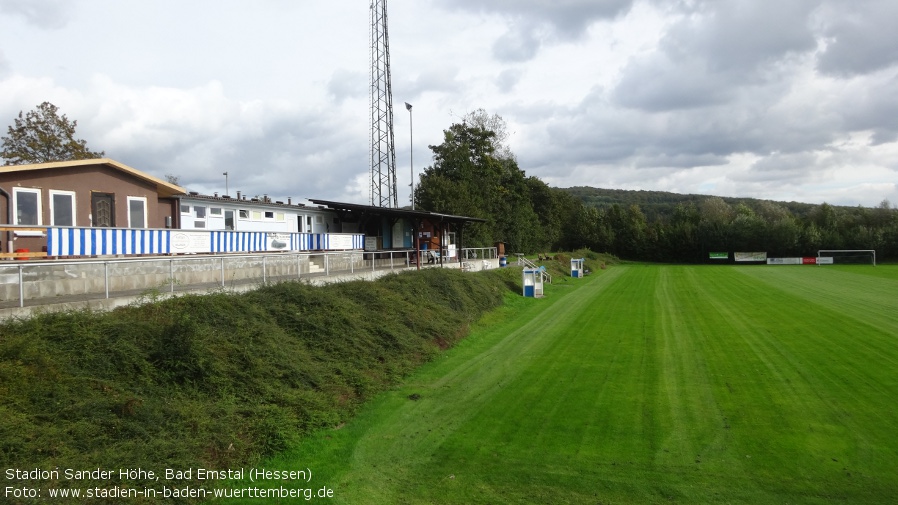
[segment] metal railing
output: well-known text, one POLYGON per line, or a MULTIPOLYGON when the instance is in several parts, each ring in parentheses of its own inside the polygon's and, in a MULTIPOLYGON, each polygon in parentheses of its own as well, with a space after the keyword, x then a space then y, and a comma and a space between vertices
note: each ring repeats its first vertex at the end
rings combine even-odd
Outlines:
POLYGON ((460 256, 462 260, 492 259, 498 259, 497 247, 484 247, 482 248, 465 248, 461 250, 460 256))
MULTIPOLYGON (((230 285, 276 282, 390 270, 397 271, 415 267, 415 250, 396 250, 392 251, 292 252, 236 254, 206 254, 125 258, 106 258, 63 260, 19 261, 0 261, 0 308, 17 299, 19 307, 25 307, 25 300, 40 300, 39 304, 75 298, 81 300, 141 295, 145 293, 210 288, 226 288, 230 285)), ((462 267, 461 257, 495 257, 495 248, 462 249, 451 260, 426 266, 462 267)))

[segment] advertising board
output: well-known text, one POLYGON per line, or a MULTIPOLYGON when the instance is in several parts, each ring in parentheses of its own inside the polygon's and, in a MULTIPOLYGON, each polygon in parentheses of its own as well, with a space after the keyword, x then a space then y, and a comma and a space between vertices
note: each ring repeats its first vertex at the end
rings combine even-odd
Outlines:
POLYGON ((734 258, 736 262, 764 262, 767 258, 767 252, 734 252, 734 258))
POLYGON ((767 265, 798 265, 802 264, 802 258, 767 258, 767 265))
POLYGON ((183 230, 171 231, 171 243, 170 248, 172 253, 208 253, 211 249, 211 234, 207 231, 195 231, 197 232, 183 230))

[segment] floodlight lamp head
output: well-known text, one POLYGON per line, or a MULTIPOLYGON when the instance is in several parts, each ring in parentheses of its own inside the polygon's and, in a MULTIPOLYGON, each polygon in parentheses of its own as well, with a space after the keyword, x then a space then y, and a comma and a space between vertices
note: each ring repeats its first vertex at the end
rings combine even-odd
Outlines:
POLYGON ((405 102, 405 105, 407 110, 411 110, 412 109, 412 105, 407 102, 405 102))

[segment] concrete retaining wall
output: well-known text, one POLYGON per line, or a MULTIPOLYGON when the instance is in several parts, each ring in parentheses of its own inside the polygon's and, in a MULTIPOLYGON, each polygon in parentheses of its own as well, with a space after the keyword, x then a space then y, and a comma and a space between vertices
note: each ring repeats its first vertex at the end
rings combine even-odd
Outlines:
MULTIPOLYGON (((226 255, 164 258, 138 261, 128 260, 49 262, 1 262, 0 267, 0 318, 28 315, 34 310, 68 310, 87 306, 103 309, 124 305, 150 297, 168 296, 172 294, 205 292, 222 289, 240 291, 252 289, 264 283, 297 280, 317 284, 355 280, 371 280, 390 273, 409 269, 403 257, 375 259, 373 265, 369 254, 346 253, 325 255, 277 255, 230 256, 226 255), (19 272, 20 268, 25 307, 19 307, 19 272)), ((443 268, 463 268, 469 272, 498 267, 498 259, 445 263, 443 268)))

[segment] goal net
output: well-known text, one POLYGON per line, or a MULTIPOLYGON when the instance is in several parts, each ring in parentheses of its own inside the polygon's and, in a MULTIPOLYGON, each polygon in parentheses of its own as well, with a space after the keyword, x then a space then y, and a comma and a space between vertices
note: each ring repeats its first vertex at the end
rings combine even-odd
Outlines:
POLYGON ((832 258, 832 263, 837 264, 867 264, 876 265, 876 250, 819 250, 818 253, 818 264, 822 263, 819 258, 832 258))

